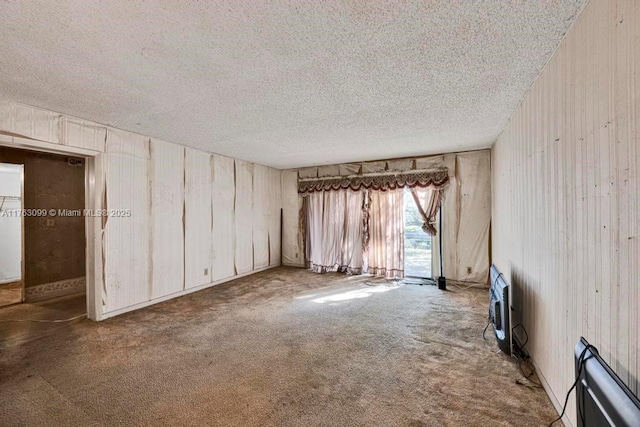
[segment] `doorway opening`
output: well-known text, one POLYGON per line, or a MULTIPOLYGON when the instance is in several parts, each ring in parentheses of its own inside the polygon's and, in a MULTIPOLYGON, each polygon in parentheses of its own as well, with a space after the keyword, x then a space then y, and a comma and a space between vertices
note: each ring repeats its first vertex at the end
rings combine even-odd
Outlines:
MULTIPOLYGON (((85 159, 77 156, 56 154, 0 146, 0 164, 5 165, 8 171, 20 167, 21 176, 20 197, 6 197, 2 210, 0 226, 10 227, 13 239, 1 239, 0 250, 12 255, 11 262, 3 262, 0 266, 0 277, 18 278, 20 297, 16 301, 14 293, 10 303, 36 302, 71 296, 77 297, 79 305, 86 306, 87 277, 86 252, 87 245, 85 221, 85 159)), ((11 181, 6 173, 0 176, 0 189, 11 181)), ((4 200, 0 194, 0 204, 4 200)))
POLYGON ((422 229, 423 222, 417 207, 409 189, 405 187, 404 194, 404 252, 404 269, 406 277, 427 278, 433 279, 432 259, 432 236, 426 233, 422 229))
POLYGON ((0 306, 4 306, 22 302, 23 296, 24 273, 23 268, 23 218, 21 214, 23 207, 23 164, 0 163, 0 234, 1 238, 0 245, 0 306))

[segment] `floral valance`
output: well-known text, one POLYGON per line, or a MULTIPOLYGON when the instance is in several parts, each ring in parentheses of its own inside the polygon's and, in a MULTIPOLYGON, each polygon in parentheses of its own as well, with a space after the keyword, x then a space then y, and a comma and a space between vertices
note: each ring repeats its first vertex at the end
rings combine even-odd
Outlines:
POLYGON ((368 189, 384 191, 393 190, 401 188, 423 188, 430 187, 438 189, 444 189, 449 183, 448 172, 446 168, 424 171, 411 171, 394 174, 377 174, 342 177, 334 177, 311 179, 303 179, 298 181, 298 193, 305 194, 321 191, 336 191, 346 189, 357 191, 364 189, 368 189))

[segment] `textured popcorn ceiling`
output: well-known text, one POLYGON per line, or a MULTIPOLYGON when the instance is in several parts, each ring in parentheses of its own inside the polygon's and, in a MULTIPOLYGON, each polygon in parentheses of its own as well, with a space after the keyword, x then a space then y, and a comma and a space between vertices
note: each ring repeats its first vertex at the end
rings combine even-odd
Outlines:
POLYGON ((0 7, 0 97, 57 111, 162 139, 279 168, 285 168, 456 151, 487 147, 493 142, 587 0, 422 1, 410 2, 370 1, 202 1, 47 1, 1 2, 0 7))

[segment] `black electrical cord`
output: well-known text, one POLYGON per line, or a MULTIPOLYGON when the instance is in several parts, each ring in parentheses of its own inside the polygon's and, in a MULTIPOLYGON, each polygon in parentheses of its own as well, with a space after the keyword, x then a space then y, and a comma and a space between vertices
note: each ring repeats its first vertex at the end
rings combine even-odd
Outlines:
MULTIPOLYGON (((526 353, 524 349, 525 345, 528 343, 529 339, 528 333, 522 324, 518 323, 511 329, 513 337, 514 332, 519 326, 525 335, 525 341, 520 346, 516 345, 515 340, 514 341, 514 357, 516 358, 519 369, 524 378, 533 384, 534 388, 543 388, 542 384, 530 378, 534 375, 536 369, 532 364, 529 357, 526 353), (530 364, 529 369, 530 371, 527 375, 524 371, 522 367, 522 360, 530 364)), ((517 380, 516 383, 520 384, 517 380)), ((521 384, 524 385, 529 385, 527 384, 521 384)))
POLYGON ((484 340, 486 340, 486 336, 485 335, 488 328, 491 324, 491 320, 489 317, 488 322, 483 331, 483 334, 482 335, 484 340))
MULTIPOLYGON (((575 389, 577 385, 580 380, 580 376, 583 368, 586 361, 585 357, 586 353, 590 350, 598 354, 597 349, 593 346, 589 344, 585 348, 581 353, 578 359, 578 371, 576 379, 571 387, 567 393, 566 396, 562 411, 559 417, 553 420, 547 427, 552 427, 554 423, 562 419, 566 411, 566 409, 571 392, 575 389)), ((579 407, 581 419, 583 418, 582 412, 579 407)))
MULTIPOLYGON (((524 352, 524 348, 530 339, 524 326, 520 322, 513 327, 511 329, 512 337, 516 328, 521 328, 525 336, 525 341, 520 346, 516 346, 514 341, 514 356, 517 362, 519 370, 525 379, 531 382, 534 388, 543 388, 542 384, 531 379, 531 378, 535 372, 535 367, 531 366, 529 367, 530 371, 527 375, 522 368, 521 364, 521 360, 528 361, 529 357, 524 352)), ((488 322, 483 331, 483 339, 486 339, 486 331, 492 322, 489 314, 488 322)), ((499 273, 493 283, 494 286, 503 274, 504 273, 499 273)), ((516 380, 516 383, 529 386, 528 384, 521 383, 516 380)))
MULTIPOLYGON (((532 379, 531 378, 535 372, 536 371, 535 367, 531 366, 529 367, 530 371, 528 374, 525 373, 522 367, 521 361, 524 360, 529 363, 530 363, 528 359, 522 359, 518 358, 517 361, 518 367, 521 373, 524 377, 527 380, 532 383, 535 388, 543 388, 542 384, 532 379)), ((528 385, 526 384, 521 384, 524 385, 528 385)), ((518 383, 518 381, 515 382, 518 383)))
POLYGON ((83 318, 87 316, 86 312, 85 314, 83 314, 66 319, 47 320, 45 319, 14 319, 0 320, 0 323, 7 322, 23 322, 46 323, 63 323, 72 321, 78 319, 83 318))
POLYGON ((495 285, 500 277, 503 277, 503 273, 501 271, 495 280, 494 279, 493 285, 495 285))

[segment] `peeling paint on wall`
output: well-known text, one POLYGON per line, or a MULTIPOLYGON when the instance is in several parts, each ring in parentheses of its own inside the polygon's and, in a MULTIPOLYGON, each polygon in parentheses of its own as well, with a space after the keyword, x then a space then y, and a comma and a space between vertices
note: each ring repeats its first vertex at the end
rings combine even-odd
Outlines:
POLYGON ((224 279, 236 275, 235 264, 235 180, 234 176, 235 164, 234 159, 222 156, 213 155, 213 165, 212 202, 213 228, 217 231, 212 242, 213 248, 213 275, 214 280, 224 279))
POLYGON ((235 160, 236 169, 235 213, 235 231, 236 239, 235 264, 237 273, 242 274, 254 270, 253 238, 253 181, 254 165, 250 163, 238 160, 235 160))

